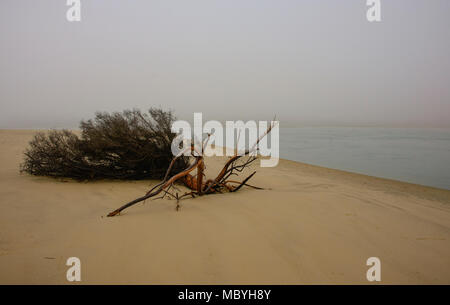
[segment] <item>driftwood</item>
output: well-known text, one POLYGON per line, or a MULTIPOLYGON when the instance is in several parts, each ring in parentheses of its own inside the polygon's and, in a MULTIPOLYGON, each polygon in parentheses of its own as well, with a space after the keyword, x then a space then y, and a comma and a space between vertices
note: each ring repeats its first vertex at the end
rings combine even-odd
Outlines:
POLYGON ((247 186, 256 189, 263 189, 246 183, 257 173, 254 172, 241 181, 230 180, 230 176, 237 175, 241 172, 257 159, 256 154, 258 144, 272 129, 275 126, 273 122, 265 133, 258 138, 255 144, 250 148, 239 154, 236 147, 234 155, 226 163, 215 179, 209 179, 204 181, 205 176, 204 171, 205 167, 204 163, 203 152, 211 135, 201 144, 202 153, 195 152, 194 144, 185 149, 173 158, 162 181, 156 185, 143 196, 129 202, 108 214, 108 217, 119 215, 121 211, 138 203, 161 194, 163 195, 157 199, 167 196, 176 200, 177 204, 176 209, 179 209, 179 201, 185 197, 193 197, 209 194, 227 192, 236 192, 244 186, 247 186), (186 151, 190 151, 191 157, 194 158, 192 164, 182 171, 172 176, 169 176, 173 166, 177 161, 186 151), (170 191, 176 181, 184 184, 190 191, 185 193, 180 196, 176 193, 170 191), (248 159, 241 163, 236 162, 246 155, 248 159), (198 171, 194 176, 190 173, 196 169, 198 171))

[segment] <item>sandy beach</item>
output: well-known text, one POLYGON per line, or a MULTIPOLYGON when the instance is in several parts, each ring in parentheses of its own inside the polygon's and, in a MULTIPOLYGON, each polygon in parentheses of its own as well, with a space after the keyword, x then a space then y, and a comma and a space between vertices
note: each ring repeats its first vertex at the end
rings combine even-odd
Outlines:
MULTIPOLYGON (((114 181, 84 182, 64 181, 18 173, 24 150, 35 132, 28 130, 0 130, 0 284, 66 284, 67 258, 75 256, 81 258, 81 284, 368 284, 366 260, 370 257, 377 257, 381 260, 382 284, 450 284, 450 191, 340 171, 284 160, 276 168, 260 168, 258 164, 252 167, 258 172, 250 182, 266 190, 243 189, 239 192, 207 196, 181 201, 181 208, 177 213, 174 200, 154 200, 129 208, 118 217, 106 218, 106 214, 121 205, 145 193, 155 181, 114 181)), ((206 160, 206 175, 214 176, 221 166, 225 158, 214 157, 206 160)))

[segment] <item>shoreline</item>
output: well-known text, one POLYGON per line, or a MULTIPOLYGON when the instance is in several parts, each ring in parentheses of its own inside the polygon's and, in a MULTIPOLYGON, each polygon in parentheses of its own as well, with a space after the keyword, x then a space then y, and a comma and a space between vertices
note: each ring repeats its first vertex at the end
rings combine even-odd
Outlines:
MULTIPOLYGON (((402 183, 410 186, 414 186, 420 188, 428 188, 433 189, 437 191, 445 191, 450 192, 450 189, 441 188, 433 186, 404 181, 390 178, 374 176, 369 174, 360 173, 346 170, 336 168, 332 168, 319 165, 302 162, 283 158, 279 158, 280 161, 287 162, 297 163, 303 166, 308 166, 327 171, 335 171, 340 172, 351 175, 356 175, 354 179, 358 178, 356 176, 371 178, 378 180, 382 185, 384 180, 386 184, 387 183, 402 183)), ((27 134, 39 132, 45 132, 54 129, 0 129, 0 134, 9 132, 27 134)), ((72 129, 66 129, 71 131, 76 132, 80 130, 72 129)), ((218 149, 224 149, 226 148, 220 147, 215 148, 218 149)), ((106 181, 117 181, 115 180, 103 180, 106 181)), ((226 149, 232 149, 231 147, 226 149)), ((93 183, 98 181, 92 181, 93 183)))

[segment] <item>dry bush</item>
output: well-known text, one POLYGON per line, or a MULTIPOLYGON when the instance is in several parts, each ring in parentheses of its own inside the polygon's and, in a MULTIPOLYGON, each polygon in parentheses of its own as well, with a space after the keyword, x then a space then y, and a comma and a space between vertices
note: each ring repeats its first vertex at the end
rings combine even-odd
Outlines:
POLYGON ((250 166, 257 158, 256 154, 259 142, 276 126, 277 122, 273 121, 266 131, 259 137, 251 148, 239 153, 236 146, 234 155, 226 161, 223 167, 214 179, 206 179, 204 157, 203 157, 205 149, 212 134, 209 134, 202 142, 200 147, 195 147, 194 142, 184 147, 180 153, 173 158, 161 182, 153 186, 145 195, 135 199, 110 212, 107 216, 112 217, 120 214, 124 210, 138 203, 146 200, 150 198, 159 199, 166 197, 176 200, 176 211, 180 208, 179 201, 185 197, 193 197, 226 192, 236 192, 244 186, 247 186, 256 189, 263 189, 246 183, 255 175, 256 171, 251 174, 241 181, 231 180, 231 176, 238 176, 242 171, 250 166), (192 162, 183 170, 173 174, 172 168, 180 158, 185 158, 184 153, 191 153, 192 162), (190 191, 180 194, 177 187, 173 185, 177 183, 183 183, 190 191), (162 195, 158 197, 155 196, 162 195))
MULTIPOLYGON (((73 178, 77 180, 116 179, 159 179, 163 177, 173 157, 171 150, 171 142, 175 136, 170 129, 171 125, 175 118, 172 112, 153 108, 147 113, 143 113, 139 110, 127 110, 121 113, 97 113, 95 119, 80 122, 81 137, 67 130, 38 133, 30 143, 30 147, 26 150, 24 162, 21 166, 21 171, 34 175, 43 176, 73 178)), ((187 159, 183 157, 178 159, 173 168, 174 173, 183 170, 187 165, 187 159)))

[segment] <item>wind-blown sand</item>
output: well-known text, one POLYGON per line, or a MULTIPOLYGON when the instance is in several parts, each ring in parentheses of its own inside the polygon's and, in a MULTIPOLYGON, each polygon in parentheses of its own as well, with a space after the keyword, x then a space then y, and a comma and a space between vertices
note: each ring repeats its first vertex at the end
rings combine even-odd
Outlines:
MULTIPOLYGON (((450 191, 382 179, 283 160, 274 168, 254 168, 258 171, 251 183, 269 189, 259 190, 244 188, 236 193, 212 195, 182 201, 180 211, 176 212, 174 201, 166 200, 148 201, 125 210, 120 217, 106 218, 106 214, 124 203, 145 193, 153 181, 125 182, 66 182, 19 173, 19 165, 23 158, 22 154, 34 131, 2 131, 0 136, 0 284, 66 284, 67 258, 74 256, 82 259, 81 283, 216 284, 241 284, 366 283, 367 259, 374 256, 381 259, 381 283, 428 284, 450 284, 450 191)), ((207 160, 206 174, 212 178, 222 164, 218 157, 207 160)))

